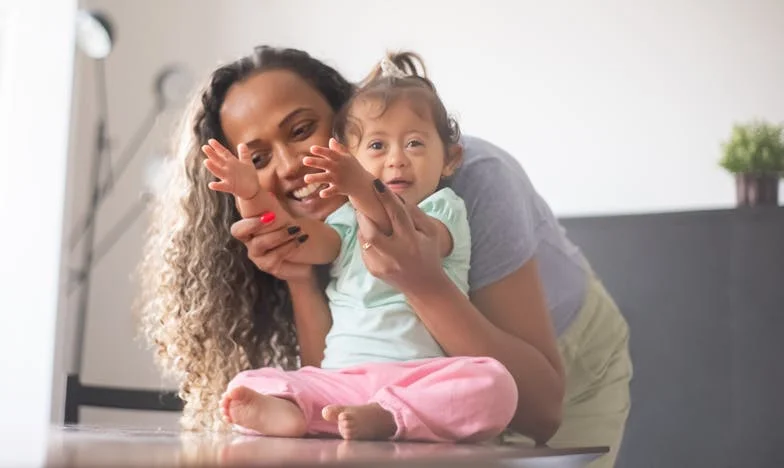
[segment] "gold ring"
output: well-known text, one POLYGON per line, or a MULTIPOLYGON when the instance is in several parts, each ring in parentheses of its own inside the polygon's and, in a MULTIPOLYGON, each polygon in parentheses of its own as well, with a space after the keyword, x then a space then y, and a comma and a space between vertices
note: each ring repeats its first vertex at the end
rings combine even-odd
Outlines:
POLYGON ((366 242, 361 245, 362 250, 368 250, 373 245, 369 242, 366 242))

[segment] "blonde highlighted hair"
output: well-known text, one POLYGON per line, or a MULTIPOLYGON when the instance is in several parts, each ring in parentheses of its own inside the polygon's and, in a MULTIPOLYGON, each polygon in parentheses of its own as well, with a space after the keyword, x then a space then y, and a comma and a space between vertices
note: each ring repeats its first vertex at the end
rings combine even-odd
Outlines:
POLYGON ((141 331, 154 350, 157 365, 179 382, 179 396, 186 402, 181 420, 183 428, 189 430, 225 430, 218 408, 220 398, 230 380, 240 371, 269 365, 291 370, 299 365, 298 348, 290 299, 285 283, 261 271, 248 259, 246 247, 230 235, 230 225, 240 219, 232 197, 207 188, 212 177, 203 165, 204 156, 199 148, 211 137, 227 145, 220 124, 220 109, 228 89, 235 83, 266 70, 286 69, 298 74, 320 92, 336 111, 347 101, 354 87, 332 68, 298 50, 257 47, 253 53, 216 70, 206 86, 185 112, 176 135, 172 158, 168 163, 170 175, 165 191, 154 198, 147 239, 138 272, 142 291, 137 306, 141 319, 141 331))

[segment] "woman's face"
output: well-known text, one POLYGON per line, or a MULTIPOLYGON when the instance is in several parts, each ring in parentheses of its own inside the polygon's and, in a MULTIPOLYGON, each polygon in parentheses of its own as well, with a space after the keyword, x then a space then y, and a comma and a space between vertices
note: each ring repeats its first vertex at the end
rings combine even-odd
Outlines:
POLYGON ((327 146, 331 135, 334 112, 322 95, 295 73, 284 70, 274 70, 260 73, 230 87, 220 111, 222 129, 230 148, 236 153, 237 145, 245 142, 253 155, 260 184, 263 189, 274 193, 294 216, 324 219, 345 202, 345 197, 319 198, 320 184, 306 185, 303 179, 305 174, 320 171, 302 165, 302 158, 310 155, 310 147, 314 145, 327 146))

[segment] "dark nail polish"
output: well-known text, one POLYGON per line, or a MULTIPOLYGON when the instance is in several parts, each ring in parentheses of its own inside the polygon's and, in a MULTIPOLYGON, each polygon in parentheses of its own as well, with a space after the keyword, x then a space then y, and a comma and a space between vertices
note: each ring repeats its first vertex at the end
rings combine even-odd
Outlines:
POLYGON ((386 187, 384 183, 379 179, 374 179, 373 183, 375 190, 379 193, 383 193, 386 191, 386 187))
POLYGON ((302 229, 298 226, 290 226, 287 230, 288 234, 290 235, 294 235, 300 232, 301 230, 302 229))
POLYGON ((308 240, 309 236, 308 234, 305 234, 297 238, 297 241, 301 244, 308 240))

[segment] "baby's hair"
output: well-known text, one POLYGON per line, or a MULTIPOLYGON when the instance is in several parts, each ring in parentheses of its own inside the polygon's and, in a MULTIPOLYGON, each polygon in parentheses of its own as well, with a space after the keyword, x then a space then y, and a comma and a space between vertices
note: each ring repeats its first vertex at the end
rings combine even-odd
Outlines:
POLYGON ((361 139, 363 130, 359 122, 350 115, 353 105, 361 99, 379 100, 382 104, 377 117, 381 117, 391 105, 401 98, 406 98, 412 105, 414 111, 424 118, 428 111, 434 123, 439 136, 446 149, 460 141, 460 128, 456 121, 450 117, 433 84, 427 77, 425 65, 420 56, 412 52, 387 53, 388 54, 361 83, 356 91, 335 117, 334 130, 335 137, 345 145, 349 136, 361 139), (396 67, 395 73, 389 73, 384 69, 390 64, 396 67))
MULTIPOLYGON (((427 78, 427 70, 420 55, 409 51, 394 53, 387 53, 386 59, 393 63, 395 66, 407 76, 424 78, 428 82, 430 87, 433 87, 427 78)), ((359 89, 364 89, 374 81, 384 78, 384 71, 382 65, 383 59, 374 68, 359 84, 359 89)))

